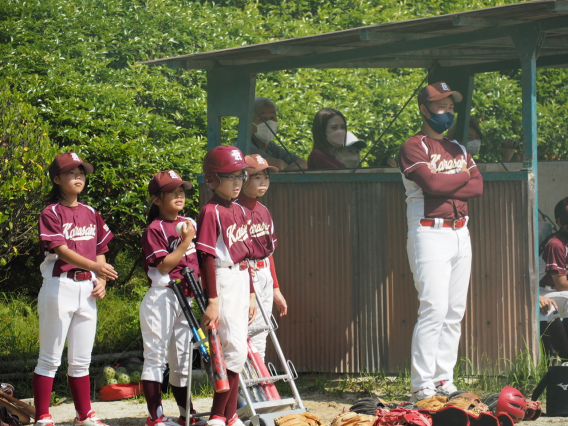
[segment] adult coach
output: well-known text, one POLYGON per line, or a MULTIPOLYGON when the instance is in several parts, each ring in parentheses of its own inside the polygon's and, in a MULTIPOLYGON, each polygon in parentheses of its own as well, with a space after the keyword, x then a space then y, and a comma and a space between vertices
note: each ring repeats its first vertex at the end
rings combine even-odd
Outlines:
POLYGON ((418 104, 422 119, 422 130, 405 142, 401 147, 399 161, 406 193, 408 231, 407 252, 420 303, 417 322, 413 331, 411 362, 411 389, 413 402, 433 396, 437 392, 454 392, 453 371, 456 362, 461 329, 460 324, 465 311, 472 259, 470 238, 467 226, 468 218, 467 200, 481 196, 483 188, 482 178, 473 159, 464 146, 443 136, 444 132, 450 128, 454 118, 454 103, 463 100, 460 92, 452 91, 446 83, 439 82, 427 86, 419 93, 418 104))
POLYGON ((249 154, 258 154, 266 160, 269 165, 277 168, 281 171, 288 171, 299 170, 298 165, 304 170, 308 169, 307 162, 298 156, 289 152, 275 143, 272 139, 277 132, 278 120, 276 106, 271 100, 265 97, 255 97, 253 117, 252 134, 249 150, 249 154))

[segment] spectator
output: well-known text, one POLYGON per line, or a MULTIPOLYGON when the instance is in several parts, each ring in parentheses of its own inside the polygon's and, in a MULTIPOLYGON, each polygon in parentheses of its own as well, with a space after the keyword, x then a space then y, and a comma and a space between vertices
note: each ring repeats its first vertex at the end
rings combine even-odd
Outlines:
POLYGON ((251 142, 249 148, 250 154, 259 154, 266 160, 269 165, 277 168, 281 171, 286 171, 299 170, 298 165, 303 169, 308 169, 307 162, 298 156, 290 153, 283 148, 279 146, 272 140, 277 132, 277 127, 278 119, 276 106, 271 100, 265 97, 256 97, 254 105, 254 109, 251 142))
POLYGON ((344 147, 337 149, 336 154, 336 158, 344 164, 346 168, 356 168, 361 160, 361 150, 367 147, 367 144, 363 141, 359 139, 351 132, 347 132, 346 137, 346 142, 344 147))
POLYGON ((345 146, 347 129, 345 117, 340 111, 332 108, 324 108, 317 113, 314 119, 312 128, 313 140, 313 148, 308 158, 308 169, 342 169, 346 167, 344 163, 337 158, 336 154, 339 149, 345 146))

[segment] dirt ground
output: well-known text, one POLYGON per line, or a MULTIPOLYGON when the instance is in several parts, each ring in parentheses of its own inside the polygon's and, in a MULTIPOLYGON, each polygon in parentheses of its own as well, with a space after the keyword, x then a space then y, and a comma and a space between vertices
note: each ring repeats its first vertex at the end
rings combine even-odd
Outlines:
MULTIPOLYGON (((93 409, 97 412, 97 416, 106 423, 113 426, 143 426, 147 415, 145 403, 141 403, 137 400, 124 400, 111 402, 93 402, 93 409)), ((350 407, 361 396, 347 393, 340 397, 318 393, 316 394, 302 394, 302 401, 311 413, 316 414, 324 424, 330 425, 333 419, 345 409, 350 407)), ((57 426, 71 426, 75 415, 73 404, 65 403, 50 409, 57 426)), ((568 418, 555 417, 542 417, 536 421, 524 423, 528 426, 568 425, 568 418)), ((165 415, 177 418, 179 412, 173 399, 163 400, 165 415)), ((194 405, 197 411, 208 411, 211 406, 212 398, 202 398, 194 400, 194 405)))

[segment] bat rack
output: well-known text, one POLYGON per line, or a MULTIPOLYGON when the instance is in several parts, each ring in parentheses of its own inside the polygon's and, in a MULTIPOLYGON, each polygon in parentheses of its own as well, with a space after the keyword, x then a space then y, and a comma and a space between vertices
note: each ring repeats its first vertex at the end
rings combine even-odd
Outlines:
MULTIPOLYGON (((257 307, 264 320, 266 325, 253 330, 252 335, 265 331, 268 332, 279 360, 284 370, 284 374, 278 374, 275 367, 272 363, 268 363, 269 377, 245 378, 244 373, 239 374, 240 393, 244 399, 236 412, 241 420, 249 420, 252 426, 273 426, 275 418, 292 413, 299 414, 308 411, 303 404, 297 388, 294 381, 298 376, 293 363, 285 358, 275 332, 278 326, 273 314, 268 315, 261 303, 257 292, 257 307), (261 383, 273 383, 282 380, 290 386, 292 397, 282 399, 264 400, 255 396, 252 389, 261 383)), ((208 417, 211 412, 205 412, 190 414, 189 409, 189 399, 191 394, 192 378, 192 362, 190 368, 188 380, 188 400, 186 404, 188 418, 195 417, 208 417)), ((194 348, 207 342, 206 338, 196 342, 190 341, 189 353, 193 353, 194 348)))
POLYGON ((270 377, 263 377, 246 379, 242 373, 239 376, 240 392, 244 398, 245 403, 238 408, 237 412, 241 420, 249 420, 252 426, 274 426, 274 419, 283 415, 295 413, 299 414, 307 411, 303 404, 297 388, 294 381, 297 377, 297 373, 293 363, 285 358, 277 337, 275 331, 278 327, 276 320, 272 314, 268 315, 263 306, 256 291, 257 308, 264 320, 265 326, 253 331, 253 335, 267 330, 270 337, 279 360, 284 370, 284 374, 277 374, 276 369, 272 363, 269 363, 267 367, 270 373, 270 377), (262 382, 269 383, 273 383, 280 380, 286 382, 290 387, 293 397, 281 399, 260 401, 253 397, 253 387, 262 382))

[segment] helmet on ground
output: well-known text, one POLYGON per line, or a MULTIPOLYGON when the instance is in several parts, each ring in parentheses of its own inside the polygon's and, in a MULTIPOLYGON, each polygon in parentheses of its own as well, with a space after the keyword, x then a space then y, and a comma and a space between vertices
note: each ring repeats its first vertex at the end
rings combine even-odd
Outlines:
POLYGON ((520 391, 510 386, 505 386, 500 393, 495 410, 495 415, 502 413, 506 413, 517 423, 524 419, 527 407, 526 400, 520 391))
POLYGON ((236 146, 226 145, 221 146, 218 146, 208 151, 203 160, 203 171, 205 183, 209 189, 214 189, 218 187, 220 183, 218 173, 231 173, 251 167, 245 162, 243 153, 236 146))

